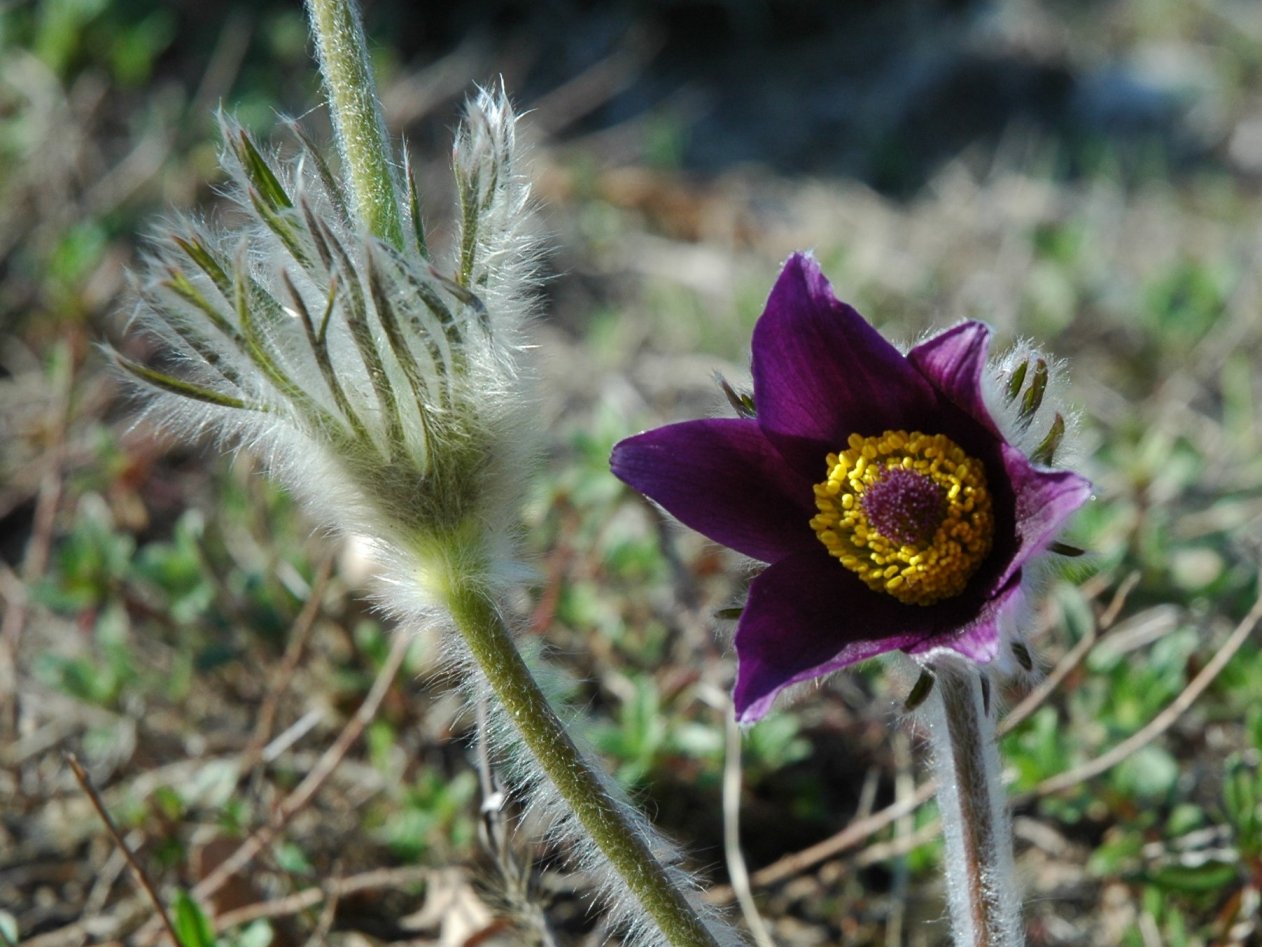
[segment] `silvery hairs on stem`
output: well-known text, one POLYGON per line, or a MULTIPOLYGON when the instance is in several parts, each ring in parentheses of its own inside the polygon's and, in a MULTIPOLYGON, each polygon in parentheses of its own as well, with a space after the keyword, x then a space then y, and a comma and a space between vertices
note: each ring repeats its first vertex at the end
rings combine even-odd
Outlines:
MULTIPOLYGON (((445 627, 446 656, 470 696, 495 708, 487 738, 512 787, 557 828, 552 832, 594 882, 610 922, 630 944, 663 943, 623 879, 589 838, 513 729, 461 635, 451 632, 449 607, 456 590, 474 588, 493 601, 524 576, 515 554, 515 523, 538 441, 522 333, 533 312, 538 246, 533 235, 528 181, 519 168, 514 113, 502 89, 477 92, 455 137, 452 162, 458 203, 451 249, 439 259, 427 244, 415 179, 405 166, 402 207, 406 236, 402 246, 368 235, 356 220, 349 192, 301 129, 293 127, 301 148, 295 160, 284 162, 262 152, 241 126, 221 120, 229 196, 241 220, 235 229, 215 228, 185 216, 155 241, 136 288, 137 304, 126 329, 156 342, 153 360, 141 363, 112 350, 113 361, 147 394, 144 415, 181 438, 211 434, 224 446, 255 451, 322 527, 368 539, 380 564, 379 605, 404 627, 430 622, 445 627)), ((677 856, 606 778, 602 780, 632 829, 663 862, 681 891, 697 887, 677 866, 677 856)), ((718 943, 736 942, 710 918, 718 943)))

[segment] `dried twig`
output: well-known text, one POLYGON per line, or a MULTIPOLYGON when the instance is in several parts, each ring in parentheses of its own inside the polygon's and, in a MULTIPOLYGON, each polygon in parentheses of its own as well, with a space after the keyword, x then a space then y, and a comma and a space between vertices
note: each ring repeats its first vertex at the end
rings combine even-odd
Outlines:
POLYGON ((722 803, 724 834, 724 850, 733 892, 748 927, 758 947, 774 947, 774 943, 753 899, 748 872, 740 845, 739 816, 741 789, 741 731, 729 704, 724 709, 726 741, 722 787, 722 803))
POLYGON ((335 552, 329 549, 320 561, 306 601, 291 628, 286 649, 279 668, 269 676, 269 688, 261 705, 251 740, 243 752, 240 767, 242 774, 248 773, 257 763, 270 737, 280 699, 288 688, 322 607, 324 594, 331 576, 335 552))
MULTIPOLYGON (((936 782, 929 781, 917 788, 914 794, 898 801, 864 818, 854 820, 838 833, 812 846, 784 857, 752 874, 750 880, 753 885, 761 887, 773 885, 792 877, 861 843, 899 818, 914 811, 931 798, 936 791, 936 782)), ((706 893, 706 899, 713 903, 728 903, 734 896, 730 887, 717 886, 706 893)))
POLYGON ((152 904, 159 919, 176 947, 180 944, 180 940, 165 908, 155 888, 144 869, 121 835, 86 772, 73 753, 65 753, 64 757, 81 788, 88 797, 118 849, 123 853, 139 884, 152 904))
POLYGON ((327 890, 324 904, 321 910, 317 924, 305 943, 305 947, 314 947, 327 943, 329 932, 332 928, 341 894, 337 887, 331 885, 327 890))
POLYGON ((342 898, 368 890, 407 886, 426 882, 435 874, 432 867, 409 866, 395 869, 379 869, 331 881, 322 886, 308 888, 278 899, 247 905, 222 914, 216 918, 217 929, 224 931, 259 919, 291 916, 321 904, 331 898, 342 898))

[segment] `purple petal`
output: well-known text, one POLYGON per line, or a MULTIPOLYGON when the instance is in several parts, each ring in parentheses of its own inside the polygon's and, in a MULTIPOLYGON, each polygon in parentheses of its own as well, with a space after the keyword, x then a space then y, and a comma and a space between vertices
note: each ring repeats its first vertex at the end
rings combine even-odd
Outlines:
POLYGON ((739 669, 733 695, 737 717, 742 722, 754 722, 766 714, 778 693, 788 686, 814 678, 886 652, 919 646, 931 633, 932 612, 908 606, 868 589, 857 577, 823 553, 811 551, 776 562, 754 579, 734 638, 739 669))
POLYGON ((938 398, 926 379, 853 308, 837 300, 814 258, 796 253, 786 262, 754 331, 752 371, 759 424, 794 463, 822 469, 826 451, 841 449, 850 433, 869 435, 892 429, 922 429, 927 419, 931 419, 938 398))
POLYGON ((665 508, 680 521, 717 542, 768 563, 818 544, 808 520, 816 513, 812 482, 787 465, 782 456, 767 440, 756 422, 748 419, 708 419, 678 423, 633 436, 615 445, 610 464, 615 475, 665 508))
POLYGON ((976 616, 952 632, 925 640, 906 650, 911 654, 923 654, 940 649, 950 649, 971 661, 981 664, 991 663, 998 654, 999 642, 1002 636, 1001 628, 1006 616, 1020 601, 1020 576, 1017 572, 988 600, 984 603, 976 616))
POLYGON ((1092 489, 1091 482, 1073 472, 1061 470, 1049 471, 1035 468, 1022 453, 1008 444, 1002 444, 1002 460, 1015 496, 1015 525, 1017 548, 1000 582, 1005 582, 1033 556, 1045 550, 1062 530, 1072 514, 1090 498, 1092 489))
POLYGON ((981 323, 973 321, 961 324, 918 345, 908 353, 908 360, 949 400, 997 437, 999 432, 984 402, 982 391, 982 380, 990 334, 989 328, 981 323))

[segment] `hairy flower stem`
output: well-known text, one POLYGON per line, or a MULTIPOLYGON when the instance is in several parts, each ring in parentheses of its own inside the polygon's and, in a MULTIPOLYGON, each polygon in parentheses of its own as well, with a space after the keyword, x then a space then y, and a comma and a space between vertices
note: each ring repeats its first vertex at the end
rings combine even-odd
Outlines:
POLYGON ((498 610, 482 591, 462 584, 450 589, 447 604, 457 626, 527 747, 593 840, 598 845, 671 945, 678 947, 716 947, 716 942, 619 806, 568 735, 517 650, 498 610))
POLYGON ((995 723, 983 671, 962 662, 943 660, 934 667, 938 683, 925 706, 939 784, 938 798, 945 839, 945 871, 952 928, 956 947, 1019 947, 1024 941, 1017 892, 1010 825, 1000 767, 995 723))
POLYGON ((349 0, 308 0, 309 15, 344 170, 349 179, 354 209, 359 221, 370 233, 397 248, 403 247, 403 226, 395 177, 390 161, 390 153, 361 21, 357 7, 349 0))

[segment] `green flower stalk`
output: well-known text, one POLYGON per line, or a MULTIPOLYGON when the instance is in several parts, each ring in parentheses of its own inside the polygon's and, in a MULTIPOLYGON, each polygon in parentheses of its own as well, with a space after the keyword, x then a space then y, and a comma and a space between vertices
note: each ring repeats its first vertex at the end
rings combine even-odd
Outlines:
POLYGON ((370 540, 381 566, 380 604, 406 628, 434 622, 451 629, 449 653, 471 697, 498 707, 489 739, 513 786, 558 826, 558 836, 601 889, 610 922, 634 944, 714 945, 730 938, 694 908, 678 859, 566 734, 513 643, 499 603, 525 573, 516 556, 515 523, 539 439, 524 361, 524 328, 533 313, 535 260, 528 181, 519 167, 515 115, 502 89, 477 93, 455 138, 453 164, 458 205, 451 252, 434 255, 427 243, 415 181, 405 165, 396 180, 356 12, 344 1, 310 0, 311 20, 329 93, 345 182, 297 127, 298 157, 286 163, 265 152, 232 120, 223 119, 224 163, 240 223, 228 230, 181 218, 155 243, 137 287, 138 303, 128 329, 155 341, 155 359, 141 363, 114 351, 115 362, 150 394, 146 414, 179 436, 210 434, 227 446, 252 449, 324 527, 370 540))
POLYGON ((403 245, 403 221, 399 212, 397 183, 390 162, 384 121, 377 99, 362 24, 353 6, 343 0, 309 0, 308 10, 317 53, 330 101, 335 134, 354 198, 356 211, 371 233, 395 246, 403 245))

